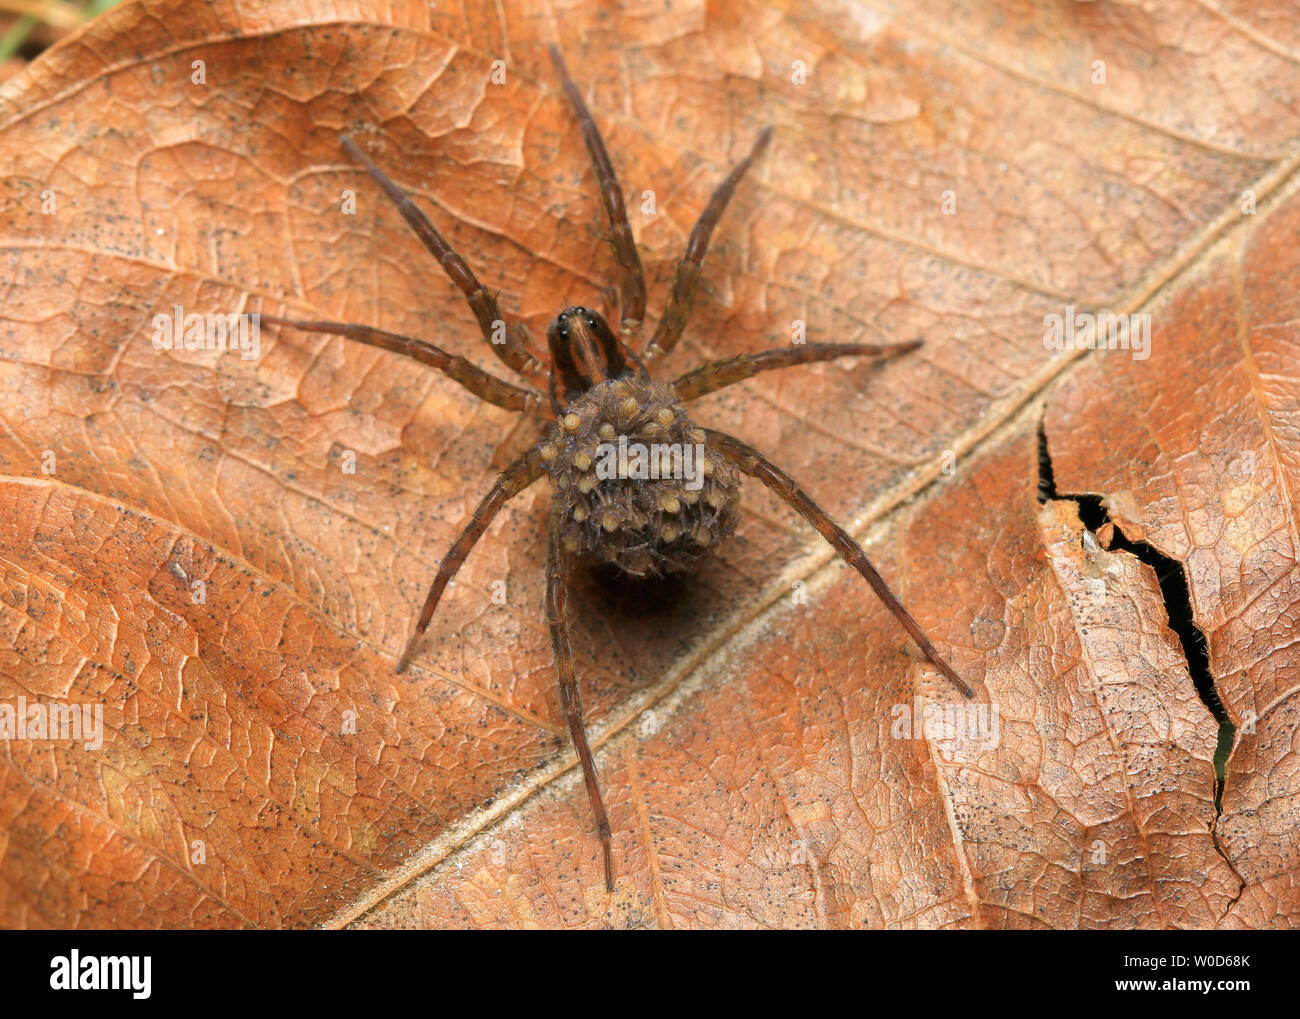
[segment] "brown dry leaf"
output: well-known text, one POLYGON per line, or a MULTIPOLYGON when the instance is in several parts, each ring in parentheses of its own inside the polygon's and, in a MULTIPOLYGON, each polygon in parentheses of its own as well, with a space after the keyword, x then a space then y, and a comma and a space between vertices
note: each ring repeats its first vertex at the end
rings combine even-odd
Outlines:
POLYGON ((1300 259, 1293 242, 1300 225, 1300 201, 1292 192, 1259 227, 1233 236, 1207 259, 1192 285, 1179 292, 1157 316, 1150 360, 1079 373, 1054 396, 1045 426, 1060 490, 1102 494, 1111 520, 1130 538, 1142 540, 1182 564, 1197 628, 1205 635, 1208 672, 1229 717, 1238 728, 1227 773, 1216 837, 1245 887, 1223 922, 1248 927, 1297 922, 1300 804, 1294 741, 1300 718, 1300 645, 1296 643, 1300 605, 1297 553, 1300 541, 1300 308, 1300 259))
POLYGON ((1141 9, 1067 2, 1013 16, 994 3, 577 6, 245 3, 166 0, 117 7, 0 88, 0 520, 0 699, 103 704, 104 744, 12 739, 0 747, 0 924, 11 926, 439 925, 1184 926, 1292 924, 1300 914, 1293 817, 1296 426, 1290 206, 1269 201, 1295 173, 1297 68, 1270 7, 1141 9), (786 508, 749 485, 742 531, 707 570, 652 604, 616 603, 592 581, 574 593, 579 676, 614 826, 619 886, 606 895, 589 811, 563 730, 542 609, 543 487, 513 502, 468 561, 408 676, 392 670, 440 556, 484 490, 512 420, 426 368, 338 338, 263 330, 261 357, 153 349, 157 311, 263 311, 382 324, 493 365, 469 312, 408 229, 337 145, 341 129, 356 135, 538 337, 565 303, 599 303, 614 278, 592 174, 544 53, 554 40, 565 52, 620 168, 657 315, 686 235, 714 185, 768 122, 776 141, 741 189, 715 237, 691 329, 667 368, 788 342, 795 320, 816 340, 924 336, 922 352, 881 366, 848 362, 767 375, 700 403, 699 420, 737 432, 782 463, 856 534, 955 667, 978 686, 984 738, 928 736, 915 716, 956 700, 871 596, 786 508), (1213 762, 1219 726, 1198 692, 1152 567, 1086 531, 1072 494, 1101 493, 1119 532, 1185 564, 1196 620, 1209 636, 1209 673, 1239 731, 1218 817, 1213 762), (1043 349, 1043 318, 1070 303, 1136 312, 1169 284, 1180 294, 1155 305, 1151 359, 1043 349), (1058 497, 1036 501, 1042 391, 1058 374, 1067 380, 1045 400, 1058 497), (1233 228, 1244 235, 1189 283, 1169 283, 1233 228), (1260 212, 1254 232, 1236 226, 1247 189, 1260 212))

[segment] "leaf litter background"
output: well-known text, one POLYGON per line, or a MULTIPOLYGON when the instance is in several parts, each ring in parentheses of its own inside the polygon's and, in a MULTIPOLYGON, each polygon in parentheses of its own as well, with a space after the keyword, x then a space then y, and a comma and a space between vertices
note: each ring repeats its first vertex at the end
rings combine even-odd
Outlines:
POLYGON ((0 747, 0 924, 25 927, 364 926, 1292 926, 1297 920, 1297 495, 1300 467, 1297 328, 1300 29, 1287 5, 1178 3, 642 5, 198 4, 170 0, 113 9, 0 88, 0 569, 0 697, 105 704, 105 747, 13 740, 0 747), (699 403, 698 419, 739 433, 785 465, 856 534, 941 648, 1000 716, 999 744, 891 738, 894 705, 954 698, 867 591, 786 508, 749 485, 745 524, 714 566, 644 606, 583 580, 574 602, 579 673, 615 831, 618 889, 606 895, 588 808, 563 732, 541 605, 546 493, 540 484, 510 507, 468 561, 409 677, 391 672, 440 555, 511 448, 511 415, 478 404, 431 370, 343 340, 265 330, 260 360, 151 348, 156 310, 268 311, 368 322, 421 336, 491 365, 468 311, 392 209, 337 148, 339 130, 355 132, 537 336, 564 303, 598 303, 614 276, 586 158, 544 53, 556 40, 604 129, 630 203, 657 314, 686 234, 715 183, 767 122, 777 133, 717 232, 692 328, 666 368, 787 342, 795 318, 817 339, 924 336, 924 350, 883 366, 849 362, 775 373, 699 403), (1042 318, 1068 304, 1153 314, 1151 359, 1044 351, 1042 318), (1190 666, 1150 562, 1132 542, 1172 559, 1205 642, 1190 666), (1216 719, 1192 680, 1201 670, 1237 729, 1216 806, 1216 719), (337 214, 343 189, 357 189, 359 215, 337 214), (488 82, 492 60, 506 60, 507 83, 488 82))

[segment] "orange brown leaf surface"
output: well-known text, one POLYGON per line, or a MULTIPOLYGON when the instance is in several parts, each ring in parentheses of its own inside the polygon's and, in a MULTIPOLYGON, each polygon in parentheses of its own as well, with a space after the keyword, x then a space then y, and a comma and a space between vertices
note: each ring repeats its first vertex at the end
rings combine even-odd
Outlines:
POLYGON ((1211 13, 1199 5, 812 4, 453 4, 156 2, 116 7, 0 87, 0 700, 102 704, 104 745, 32 740, 0 743, 0 925, 24 927, 407 925, 859 926, 1289 926, 1300 914, 1294 841, 1295 291, 1295 69, 1270 3, 1211 13), (864 587, 785 506, 749 485, 741 532, 704 571, 640 604, 583 579, 571 602, 578 673, 615 833, 616 892, 606 895, 589 811, 565 733, 541 608, 547 492, 539 485, 510 505, 466 563, 407 675, 392 671, 440 557, 484 491, 514 421, 425 367, 342 339, 264 328, 260 357, 154 349, 151 320, 173 309, 349 320, 423 337, 497 371, 465 303, 336 139, 346 130, 404 187, 535 337, 565 304, 605 305, 614 267, 586 154, 545 54, 557 42, 606 136, 648 272, 651 331, 690 228, 715 184, 768 123, 776 134, 717 229, 691 325, 665 371, 789 342, 796 321, 813 341, 925 338, 923 350, 885 364, 841 361, 766 375, 698 403, 698 421, 740 434, 785 467, 855 535, 976 695, 997 735, 964 741, 898 728, 907 710, 957 701, 864 587), (1152 566, 1091 536, 1074 495, 1101 494, 1115 528, 1182 564, 1216 692, 1238 728, 1219 811, 1215 801, 1216 720, 1200 694, 1152 566), (1153 314, 1151 359, 1044 349, 1043 318, 1071 303, 1153 314), (1043 416, 1057 492, 1040 504, 1037 431, 1043 416))
POLYGON ((1300 201, 1292 196, 1254 230, 1232 237, 1209 257, 1193 286, 1178 294, 1159 315, 1151 360, 1079 374, 1058 392, 1047 417, 1047 433, 1060 490, 1101 494, 1112 521, 1129 537, 1144 540, 1183 565, 1196 627, 1205 637, 1209 672, 1229 718, 1237 727, 1215 832, 1224 854, 1240 874, 1244 890, 1224 922, 1244 926, 1294 924, 1300 854, 1295 836, 1300 817, 1293 737, 1300 722, 1300 576, 1297 572, 1300 490, 1300 304, 1295 285, 1300 267, 1293 240, 1300 225, 1300 201))

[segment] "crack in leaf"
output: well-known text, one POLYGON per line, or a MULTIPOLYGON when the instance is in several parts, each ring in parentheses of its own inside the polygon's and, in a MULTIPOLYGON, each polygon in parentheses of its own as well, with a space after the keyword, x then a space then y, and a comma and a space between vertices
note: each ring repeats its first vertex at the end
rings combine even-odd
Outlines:
POLYGON ((1244 891, 1247 883, 1219 844, 1217 828, 1222 812, 1222 798, 1226 782, 1227 763, 1234 745, 1237 727, 1230 718, 1217 691, 1211 671, 1205 634, 1196 623, 1190 600, 1190 589, 1184 566, 1181 562, 1164 554, 1146 541, 1129 539, 1111 518, 1102 495, 1087 493, 1062 493, 1057 490, 1044 422, 1040 420, 1038 432, 1038 503, 1056 499, 1075 503, 1087 534, 1091 535, 1107 551, 1127 553, 1153 569, 1156 576, 1170 629, 1178 636, 1189 673, 1198 696, 1215 720, 1218 730, 1216 751, 1214 757, 1214 819, 1210 826, 1210 834, 1216 851, 1241 884, 1224 913, 1225 917, 1244 891))

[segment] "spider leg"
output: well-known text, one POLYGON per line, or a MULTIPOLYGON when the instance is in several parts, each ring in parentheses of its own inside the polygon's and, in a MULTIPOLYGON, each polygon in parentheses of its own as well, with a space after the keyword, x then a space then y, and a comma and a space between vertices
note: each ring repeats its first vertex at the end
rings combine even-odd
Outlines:
POLYGON ((421 210, 347 135, 340 135, 340 142, 343 148, 367 170, 434 256, 453 283, 462 291, 480 326, 484 338, 501 361, 516 372, 527 375, 540 365, 529 349, 530 342, 526 327, 521 323, 507 323, 501 311, 495 295, 482 286, 466 262, 454 251, 421 210), (504 333, 501 342, 494 341, 493 337, 504 326, 504 333))
POLYGON ((858 543, 806 494, 790 476, 747 444, 727 434, 705 429, 709 439, 728 461, 746 474, 759 480, 796 510, 815 528, 849 565, 856 569, 912 638, 930 662, 969 699, 975 693, 940 656, 912 616, 894 595, 858 543))
POLYGON ((496 377, 463 358, 421 340, 362 325, 324 321, 288 319, 276 316, 262 315, 261 321, 283 327, 341 336, 369 345, 407 356, 439 370, 484 401, 510 411, 534 413, 541 404, 541 394, 530 388, 521 388, 496 377))
POLYGON ((809 344, 740 355, 706 364, 679 377, 673 384, 679 399, 685 402, 745 380, 765 371, 850 356, 886 357, 918 349, 924 341, 913 340, 895 344, 809 344))
POLYGON ((672 350, 680 339, 690 314, 701 274, 701 265, 708 248, 712 233, 742 177, 767 146, 773 133, 770 125, 760 133, 749 154, 735 166, 726 179, 717 187, 689 236, 686 253, 678 265, 667 306, 645 351, 645 361, 649 363, 672 350))
POLYGON ((583 724, 583 711, 569 638, 567 604, 567 562, 560 542, 559 527, 561 508, 558 502, 553 505, 548 534, 546 612, 552 640, 553 653, 564 713, 580 763, 602 845, 607 890, 613 892, 614 886, 611 829, 599 786, 594 762, 583 724))
POLYGON ((536 449, 531 449, 507 468, 474 510, 471 520, 457 537, 440 564, 439 570, 428 593, 414 632, 400 658, 396 667, 398 674, 406 670, 418 642, 427 629, 444 589, 463 563, 469 552, 486 530, 503 505, 525 489, 543 473, 542 461, 536 449))
POLYGON ((641 328, 646 306, 646 286, 642 267, 628 219, 622 190, 598 127, 570 76, 560 51, 552 44, 550 51, 552 61, 580 127, 601 192, 601 197, 610 225, 612 246, 620 272, 620 335, 627 341, 641 328))

